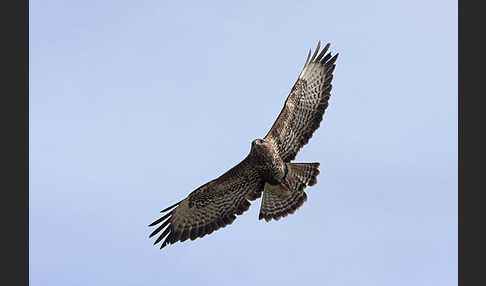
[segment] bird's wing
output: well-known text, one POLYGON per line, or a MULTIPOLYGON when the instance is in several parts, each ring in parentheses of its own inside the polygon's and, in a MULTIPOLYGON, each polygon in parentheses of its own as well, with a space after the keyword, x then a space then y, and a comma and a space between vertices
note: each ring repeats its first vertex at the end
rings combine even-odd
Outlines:
POLYGON ((288 162, 294 159, 301 147, 308 143, 314 132, 319 126, 328 103, 332 86, 333 72, 335 68, 335 64, 338 54, 331 57, 331 53, 326 53, 330 45, 329 43, 319 53, 320 45, 320 40, 316 49, 311 58, 311 49, 309 52, 305 65, 285 102, 284 106, 275 122, 265 138, 272 143, 283 160, 288 162))
POLYGON ((214 180, 209 182, 193 191, 187 198, 161 211, 161 213, 167 212, 164 216, 150 224, 149 226, 161 225, 150 234, 151 237, 161 232, 154 244, 156 244, 165 238, 160 248, 178 241, 184 241, 190 238, 192 240, 210 233, 232 223, 236 217, 246 211, 250 205, 250 201, 260 197, 263 190, 264 181, 252 166, 251 160, 247 158, 221 176, 214 180))

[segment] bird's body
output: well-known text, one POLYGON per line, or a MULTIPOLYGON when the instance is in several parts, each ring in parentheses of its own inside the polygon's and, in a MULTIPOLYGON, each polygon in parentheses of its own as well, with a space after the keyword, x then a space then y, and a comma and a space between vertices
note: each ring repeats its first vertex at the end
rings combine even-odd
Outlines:
POLYGON ((276 220, 295 212, 307 199, 305 188, 316 184, 319 173, 319 163, 292 163, 301 147, 306 144, 320 124, 330 96, 332 75, 338 54, 331 58, 330 53, 326 54, 329 44, 319 53, 320 43, 311 58, 310 51, 303 69, 292 89, 279 116, 265 138, 253 140, 249 154, 238 164, 219 177, 201 186, 192 192, 183 200, 160 212, 169 212, 149 226, 161 225, 151 233, 150 238, 164 230, 156 240, 154 245, 165 238, 160 248, 175 242, 201 237, 233 222, 237 216, 248 210, 251 201, 263 196, 260 211, 259 219, 276 220))
POLYGON ((261 139, 257 139, 252 142, 252 145, 248 157, 251 162, 253 166, 259 173, 266 182, 273 184, 279 184, 284 177, 287 169, 285 163, 281 158, 271 143, 265 140, 261 139))

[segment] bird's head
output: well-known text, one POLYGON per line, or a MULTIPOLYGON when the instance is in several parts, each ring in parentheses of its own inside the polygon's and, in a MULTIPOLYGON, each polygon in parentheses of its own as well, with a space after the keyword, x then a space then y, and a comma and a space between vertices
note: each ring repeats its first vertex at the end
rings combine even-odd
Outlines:
POLYGON ((251 146, 251 150, 259 151, 264 149, 265 147, 266 149, 266 141, 262 139, 256 139, 252 141, 251 146))
POLYGON ((256 139, 252 141, 252 147, 256 145, 259 145, 264 144, 264 140, 262 139, 256 139))

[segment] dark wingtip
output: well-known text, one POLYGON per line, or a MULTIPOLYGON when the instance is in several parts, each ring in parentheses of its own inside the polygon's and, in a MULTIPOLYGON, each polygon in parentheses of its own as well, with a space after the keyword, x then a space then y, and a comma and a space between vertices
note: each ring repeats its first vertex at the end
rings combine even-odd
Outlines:
POLYGON ((155 221, 148 225, 148 227, 151 227, 156 225, 161 222, 161 219, 159 219, 155 221))
POLYGON ((166 212, 167 211, 179 205, 182 201, 180 201, 160 211, 160 213, 166 212))
MULTIPOLYGON (((161 241, 163 239, 167 236, 169 235, 170 236, 171 231, 171 227, 169 227, 171 226, 167 227, 163 233, 158 237, 154 243, 154 245, 161 241)), ((167 239, 163 242, 165 243, 167 240, 167 239)))
POLYGON ((163 229, 168 225, 170 224, 170 219, 167 219, 167 220, 151 233, 149 237, 150 238, 155 235, 163 229))
POLYGON ((335 63, 339 55, 339 53, 336 53, 326 64, 330 65, 335 63))
POLYGON ((313 62, 316 57, 318 54, 320 48, 321 42, 320 40, 319 40, 316 48, 310 60, 310 62, 313 62))
POLYGON ((156 220, 150 224, 148 226, 150 227, 156 225, 161 222, 165 220, 167 218, 173 214, 173 211, 170 212, 160 218, 156 220))
POLYGON ((330 46, 330 43, 327 43, 323 49, 321 51, 315 60, 316 62, 320 62, 320 61, 326 53, 328 50, 330 46))

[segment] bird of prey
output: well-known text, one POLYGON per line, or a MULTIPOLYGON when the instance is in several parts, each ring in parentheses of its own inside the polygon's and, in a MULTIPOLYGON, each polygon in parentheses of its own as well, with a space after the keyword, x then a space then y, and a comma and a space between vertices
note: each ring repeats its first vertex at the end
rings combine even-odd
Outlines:
POLYGON ((279 219, 295 212, 307 199, 305 188, 316 184, 319 173, 319 163, 296 163, 292 162, 301 148, 307 143, 321 122, 329 101, 335 64, 338 54, 327 53, 331 44, 327 44, 320 52, 320 40, 315 51, 309 50, 305 64, 297 80, 292 88, 278 117, 269 131, 263 139, 252 140, 249 154, 238 164, 219 177, 197 188, 184 199, 160 212, 166 214, 149 225, 151 227, 160 224, 150 235, 150 237, 160 234, 155 241, 154 245, 162 241, 160 248, 173 243, 202 237, 230 224, 240 215, 249 209, 250 202, 262 196, 259 218, 267 221, 279 219))

